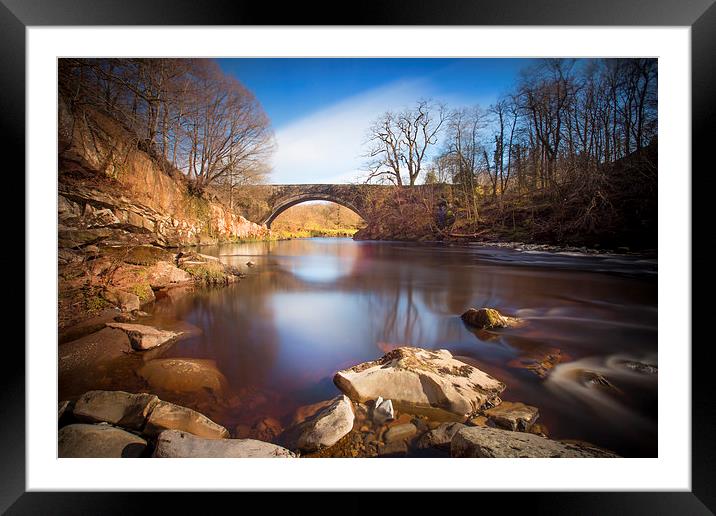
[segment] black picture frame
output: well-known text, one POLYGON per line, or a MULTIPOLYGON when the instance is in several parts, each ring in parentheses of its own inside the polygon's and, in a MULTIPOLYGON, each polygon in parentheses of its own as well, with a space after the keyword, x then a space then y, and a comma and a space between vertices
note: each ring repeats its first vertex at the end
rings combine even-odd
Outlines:
MULTIPOLYGON (((19 160, 14 169, 25 170, 25 31, 28 26, 159 25, 462 25, 691 26, 692 116, 692 170, 705 161, 713 141, 716 118, 716 6, 712 0, 605 0, 590 2, 567 0, 507 0, 493 1, 425 0, 418 2, 381 1, 377 2, 356 1, 344 4, 251 2, 240 0, 121 0, 0 0, 0 114, 4 148, 19 160)), ((491 503, 489 498, 509 497, 530 513, 609 514, 713 514, 716 510, 716 491, 713 487, 716 468, 716 429, 713 412, 715 390, 710 380, 709 341, 699 342, 685 331, 683 345, 685 350, 692 339, 692 490, 688 492, 532 493, 480 493, 480 505, 491 503)), ((25 492, 25 352, 16 346, 5 359, 15 366, 4 368, 5 387, 0 390, 0 411, 2 415, 0 509, 11 514, 124 514, 146 508, 142 493, 53 493, 25 492)), ((185 493, 165 493, 161 495, 164 510, 175 504, 183 514, 204 503, 201 497, 185 493)), ((700 219, 693 210, 699 195, 706 195, 706 189, 695 189, 691 173, 692 197, 692 219, 696 225, 700 219)), ((692 321, 704 321, 707 305, 693 304, 692 321)), ((345 503, 350 509, 366 502, 359 493, 352 493, 355 503, 345 503)), ((706 264, 695 259, 692 246, 692 274, 706 264)), ((16 174, 16 192, 26 192, 21 175, 16 174)), ((706 282, 698 282, 691 294, 707 288, 706 282)), ((290 505, 301 506, 300 497, 290 505)), ((412 501, 422 503, 418 495, 412 501)))

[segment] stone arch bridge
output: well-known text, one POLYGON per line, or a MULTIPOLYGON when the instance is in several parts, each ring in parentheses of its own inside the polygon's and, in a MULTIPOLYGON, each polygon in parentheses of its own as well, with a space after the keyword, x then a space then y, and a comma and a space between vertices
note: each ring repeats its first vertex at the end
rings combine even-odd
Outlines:
MULTIPOLYGON (((351 209, 365 220, 369 217, 371 204, 384 193, 397 187, 388 185, 350 184, 287 184, 285 185, 261 185, 244 187, 249 198, 264 201, 267 206, 258 215, 254 215, 254 222, 270 227, 272 222, 284 211, 293 206, 308 201, 331 201, 351 209)), ((420 185, 416 186, 404 186, 399 188, 427 191, 433 191, 437 186, 429 185, 420 185)))

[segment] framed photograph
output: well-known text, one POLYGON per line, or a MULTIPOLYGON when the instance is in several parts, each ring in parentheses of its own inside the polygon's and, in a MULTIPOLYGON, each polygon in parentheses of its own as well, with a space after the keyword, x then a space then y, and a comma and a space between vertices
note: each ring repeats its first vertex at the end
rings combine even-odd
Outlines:
POLYGON ((273 7, 230 3, 40 1, 0 0, 1 107, 7 148, 25 169, 25 350, 14 350, 2 399, 5 418, 2 507, 10 513, 126 512, 137 503, 138 491, 465 491, 497 496, 511 490, 522 505, 571 513, 713 514, 714 422, 704 346, 693 339, 692 294, 692 220, 693 191, 692 163, 709 148, 714 113, 716 8, 711 1, 605 2, 575 6, 567 2, 433 2, 405 9, 396 2, 357 4, 343 18, 313 6, 273 7))

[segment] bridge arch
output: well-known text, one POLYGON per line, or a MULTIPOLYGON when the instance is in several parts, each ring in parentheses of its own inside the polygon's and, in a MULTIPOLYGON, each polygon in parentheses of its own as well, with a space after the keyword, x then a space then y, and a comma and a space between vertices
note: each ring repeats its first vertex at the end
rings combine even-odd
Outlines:
POLYGON ((265 224, 267 228, 270 228, 272 223, 281 213, 294 206, 305 202, 316 201, 327 201, 335 203, 345 207, 351 210, 365 220, 366 216, 358 206, 349 200, 341 198, 337 196, 329 194, 313 193, 306 193, 308 194, 293 196, 282 200, 275 205, 270 212, 260 223, 265 224))

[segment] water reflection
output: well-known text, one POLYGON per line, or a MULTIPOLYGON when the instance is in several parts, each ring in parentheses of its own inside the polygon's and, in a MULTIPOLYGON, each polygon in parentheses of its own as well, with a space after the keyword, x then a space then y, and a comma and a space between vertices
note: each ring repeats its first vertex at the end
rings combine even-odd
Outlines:
POLYGON ((228 288, 206 290, 182 297, 157 301, 151 322, 163 327, 182 321, 199 329, 164 352, 162 357, 212 359, 230 384, 226 399, 216 401, 222 408, 216 417, 229 427, 264 414, 287 420, 297 406, 323 400, 338 393, 330 380, 337 369, 375 358, 400 345, 447 349, 508 383, 504 398, 537 405, 553 437, 587 439, 627 455, 656 455, 656 382, 646 387, 623 381, 625 394, 632 402, 618 405, 637 419, 650 431, 629 433, 619 423, 601 424, 594 414, 606 409, 592 398, 568 395, 522 364, 558 350, 562 364, 582 360, 603 360, 619 352, 637 356, 656 352, 657 321, 655 263, 645 261, 545 254, 533 255, 506 250, 393 243, 357 242, 346 239, 313 239, 204 248, 200 250, 243 268, 249 276, 228 288), (527 320, 526 326, 498 332, 471 332, 458 317, 470 306, 495 306, 508 315, 518 315, 527 320), (252 270, 243 266, 249 259, 257 264, 252 270))

